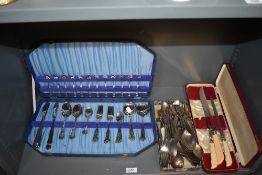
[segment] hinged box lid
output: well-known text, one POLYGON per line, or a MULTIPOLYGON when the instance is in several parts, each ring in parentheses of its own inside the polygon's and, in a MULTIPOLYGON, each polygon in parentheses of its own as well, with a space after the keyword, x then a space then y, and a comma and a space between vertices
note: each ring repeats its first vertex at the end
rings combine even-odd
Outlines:
POLYGON ((261 150, 261 142, 259 137, 253 124, 251 117, 248 112, 239 92, 239 89, 237 89, 237 85, 231 75, 230 70, 227 65, 223 65, 217 78, 216 83, 217 90, 224 110, 226 119, 236 147, 238 154, 239 160, 242 166, 248 166, 259 154, 261 150))
POLYGON ((151 91, 155 61, 155 56, 153 52, 135 43, 129 42, 69 42, 67 43, 46 43, 41 45, 37 48, 30 52, 26 60, 30 71, 33 76, 36 83, 36 86, 41 96, 50 97, 148 97, 151 91))

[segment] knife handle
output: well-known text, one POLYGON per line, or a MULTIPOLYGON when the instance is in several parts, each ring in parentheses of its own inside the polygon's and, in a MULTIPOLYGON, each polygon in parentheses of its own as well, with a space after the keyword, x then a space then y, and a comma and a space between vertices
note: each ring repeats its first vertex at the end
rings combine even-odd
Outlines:
POLYGON ((54 129, 54 122, 53 120, 52 124, 49 134, 46 146, 46 149, 49 150, 52 146, 53 139, 54 129))
POLYGON ((37 130, 37 131, 33 144, 34 147, 38 149, 40 147, 42 135, 42 127, 40 126, 37 130))
POLYGON ((210 152, 211 156, 211 169, 215 169, 218 165, 217 163, 217 159, 215 150, 215 146, 213 142, 210 142, 210 148, 211 154, 210 152))
POLYGON ((215 149, 217 160, 217 164, 220 165, 224 160, 224 156, 220 141, 219 137, 217 133, 214 133, 213 138, 215 149))
POLYGON ((227 140, 223 140, 223 144, 225 156, 226 163, 226 167, 228 167, 232 165, 232 159, 229 149, 228 145, 226 141, 227 140))

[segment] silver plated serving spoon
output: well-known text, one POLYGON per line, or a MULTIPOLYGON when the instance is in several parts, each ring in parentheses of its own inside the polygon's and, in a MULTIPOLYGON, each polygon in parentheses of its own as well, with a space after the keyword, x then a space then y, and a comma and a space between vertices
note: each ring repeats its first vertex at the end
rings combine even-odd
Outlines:
POLYGON ((130 120, 129 134, 129 138, 131 141, 135 140, 134 129, 133 131, 132 117, 136 110, 136 106, 133 102, 129 102, 125 104, 123 108, 124 114, 128 116, 130 120))
POLYGON ((71 107, 70 103, 66 102, 62 105, 62 115, 64 118, 63 124, 60 132, 59 137, 60 140, 64 138, 65 134, 65 129, 66 119, 70 116, 72 111, 72 107, 71 107))

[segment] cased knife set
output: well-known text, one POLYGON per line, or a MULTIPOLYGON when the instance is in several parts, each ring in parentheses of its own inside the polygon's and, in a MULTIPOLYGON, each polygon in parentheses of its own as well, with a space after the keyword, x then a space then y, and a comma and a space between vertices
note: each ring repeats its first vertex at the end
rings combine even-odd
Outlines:
POLYGON ((261 153, 261 143, 260 138, 256 131, 244 102, 241 98, 240 92, 236 81, 234 75, 229 66, 223 65, 217 78, 215 86, 211 84, 188 84, 186 90, 193 118, 193 122, 195 127, 199 145, 203 148, 202 166, 205 171, 210 173, 213 172, 233 172, 239 169, 239 164, 243 167, 250 167, 254 161, 258 158, 261 153))
POLYGON ((156 142, 155 126, 150 102, 147 98, 150 94, 151 90, 155 63, 155 55, 149 50, 135 43, 121 42, 71 42, 67 43, 45 43, 30 52, 26 60, 29 69, 35 81, 36 88, 40 95, 35 112, 30 123, 26 138, 27 143, 42 154, 68 156, 72 155, 99 156, 106 156, 119 155, 124 156, 135 155, 143 151, 156 142))

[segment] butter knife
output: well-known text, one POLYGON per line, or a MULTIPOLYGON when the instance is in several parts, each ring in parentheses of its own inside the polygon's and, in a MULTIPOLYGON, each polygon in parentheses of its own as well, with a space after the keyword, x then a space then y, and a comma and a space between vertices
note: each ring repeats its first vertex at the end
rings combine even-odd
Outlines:
POLYGON ((42 110, 42 118, 38 128, 37 131, 34 141, 33 146, 38 149, 40 147, 42 135, 42 129, 45 118, 50 105, 50 103, 45 103, 45 104, 42 110))
POLYGON ((214 114, 216 117, 218 125, 218 129, 220 134, 221 140, 223 144, 224 151, 226 163, 226 167, 228 167, 232 165, 232 160, 228 145, 228 143, 227 142, 223 131, 222 128, 219 118, 217 110, 213 99, 211 98, 210 98, 214 114))
POLYGON ((50 130, 49 135, 46 146, 46 149, 49 150, 52 146, 53 139, 54 129, 54 124, 57 116, 59 104, 57 103, 55 103, 54 108, 54 110, 52 116, 52 125, 50 130))
POLYGON ((203 87, 201 87, 200 90, 200 99, 204 112, 205 116, 207 117, 206 120, 209 132, 210 143, 211 159, 211 169, 213 169, 215 168, 222 163, 224 159, 224 155, 222 150, 218 135, 212 127, 212 126, 209 120, 207 119, 211 116, 209 107, 207 101, 204 91, 203 87))

